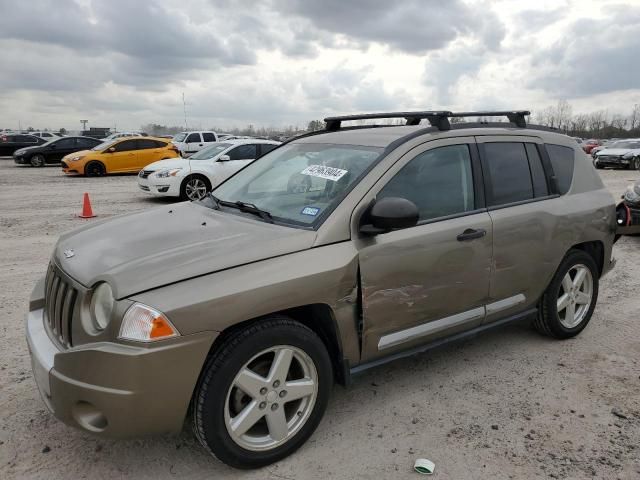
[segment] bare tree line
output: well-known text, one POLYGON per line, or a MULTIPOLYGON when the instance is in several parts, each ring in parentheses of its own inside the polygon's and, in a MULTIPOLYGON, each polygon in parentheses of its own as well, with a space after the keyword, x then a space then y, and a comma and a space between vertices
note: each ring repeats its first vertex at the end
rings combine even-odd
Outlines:
POLYGON ((560 100, 556 105, 547 107, 534 113, 531 118, 531 122, 557 129, 569 135, 584 138, 625 138, 640 137, 640 104, 634 104, 629 114, 611 113, 606 110, 598 110, 590 113, 574 114, 571 105, 565 100, 560 100))

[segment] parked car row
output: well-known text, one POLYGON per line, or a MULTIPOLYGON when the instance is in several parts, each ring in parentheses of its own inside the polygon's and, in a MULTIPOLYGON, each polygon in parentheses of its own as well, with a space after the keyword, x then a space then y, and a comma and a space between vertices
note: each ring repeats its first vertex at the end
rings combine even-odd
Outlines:
POLYGON ((592 155, 594 166, 599 169, 607 167, 624 168, 629 169, 640 170, 640 139, 626 139, 613 141, 601 146, 596 149, 592 149, 592 155))

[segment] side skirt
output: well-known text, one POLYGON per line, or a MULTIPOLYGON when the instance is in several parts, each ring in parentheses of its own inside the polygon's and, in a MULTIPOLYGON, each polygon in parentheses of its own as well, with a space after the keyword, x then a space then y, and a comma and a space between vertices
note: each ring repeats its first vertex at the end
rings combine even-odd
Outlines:
POLYGON ((361 364, 351 368, 349 372, 351 376, 377 366, 385 364, 392 361, 425 352, 455 342, 471 338, 476 336, 486 331, 514 322, 528 318, 537 313, 537 308, 533 308, 522 312, 488 324, 482 325, 466 331, 444 338, 433 341, 433 342, 400 352, 369 362, 361 364))

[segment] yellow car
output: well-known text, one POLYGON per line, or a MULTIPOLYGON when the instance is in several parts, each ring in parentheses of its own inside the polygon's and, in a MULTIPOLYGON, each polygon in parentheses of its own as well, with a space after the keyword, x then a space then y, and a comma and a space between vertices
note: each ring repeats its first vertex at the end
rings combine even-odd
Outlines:
POLYGON ((179 157, 179 151, 168 139, 149 137, 126 137, 108 141, 100 144, 90 150, 79 151, 65 156, 62 160, 62 168, 65 174, 72 175, 101 176, 113 173, 137 173, 146 165, 160 160, 179 157))

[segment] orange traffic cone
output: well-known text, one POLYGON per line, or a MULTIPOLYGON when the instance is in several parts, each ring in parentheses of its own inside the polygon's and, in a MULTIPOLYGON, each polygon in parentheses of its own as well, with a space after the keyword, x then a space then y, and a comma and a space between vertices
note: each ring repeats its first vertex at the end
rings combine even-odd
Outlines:
POLYGON ((78 215, 81 218, 92 218, 96 216, 93 212, 92 209, 89 197, 89 194, 85 192, 84 195, 83 200, 83 204, 82 213, 78 215))

